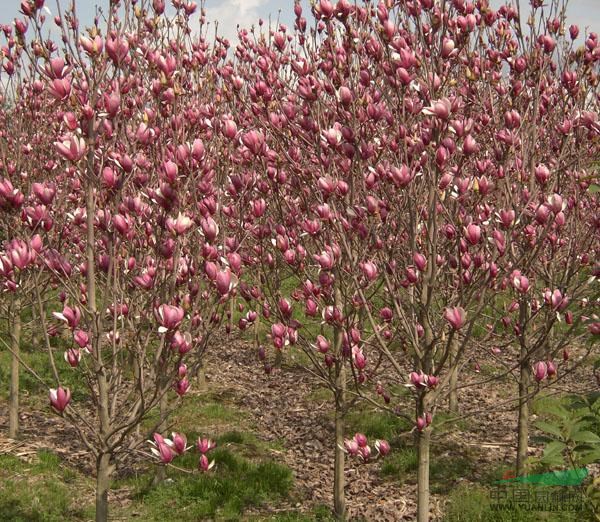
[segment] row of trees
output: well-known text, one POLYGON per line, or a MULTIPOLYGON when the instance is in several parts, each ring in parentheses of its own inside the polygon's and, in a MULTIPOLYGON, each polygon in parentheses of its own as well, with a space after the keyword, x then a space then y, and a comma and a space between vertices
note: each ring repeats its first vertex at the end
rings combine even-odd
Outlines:
MULTIPOLYGON (((410 0, 357 4, 322 0, 312 7, 312 29, 296 3, 294 29, 280 25, 263 32, 241 29, 237 47, 218 37, 211 43, 203 12, 197 25, 195 4, 173 0, 174 13, 165 13, 164 1, 116 1, 87 28, 80 27, 75 2, 48 21, 44 0, 24 0, 21 18, 3 30, 0 207, 4 245, 0 258, 3 305, 11 320, 11 435, 17 432, 19 366, 29 369, 19 353, 22 312, 29 309, 43 335, 35 349, 46 351, 53 374, 51 406, 72 424, 97 463, 97 521, 107 520, 110 477, 166 420, 202 364, 202 357, 224 320, 230 324, 235 302, 244 310, 236 326, 254 340, 267 371, 282 350, 301 349, 306 355, 307 369, 332 391, 335 420, 334 512, 344 519, 344 453, 366 456, 362 441, 344 441, 346 412, 360 399, 412 420, 418 449, 418 521, 428 520, 430 443, 436 411, 445 404, 456 413, 463 372, 474 359, 497 367, 497 376, 511 374, 518 382, 517 472, 523 473, 527 456, 530 398, 566 375, 571 344, 589 352, 600 325, 591 308, 597 298, 599 237, 598 197, 592 189, 600 134, 598 83, 600 45, 594 32, 582 36, 574 25, 567 29, 559 3, 534 2, 527 26, 517 2, 493 11, 486 2, 410 0), (70 365, 79 373, 87 394, 76 402, 60 378, 70 365), (51 339, 60 324, 70 340, 63 365, 51 339), (146 434, 139 427, 158 409, 160 418, 146 434), (411 399, 391 393, 400 384, 411 387, 411 399), (56 41, 43 36, 50 22, 61 35, 56 41)), ((175 455, 158 435, 157 449, 175 455)))

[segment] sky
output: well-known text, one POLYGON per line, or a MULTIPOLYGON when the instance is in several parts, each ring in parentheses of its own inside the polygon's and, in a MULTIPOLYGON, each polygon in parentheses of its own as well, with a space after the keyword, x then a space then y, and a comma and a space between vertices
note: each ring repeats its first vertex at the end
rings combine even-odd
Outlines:
MULTIPOLYGON (((219 33, 235 41, 236 26, 249 27, 257 22, 259 18, 276 20, 279 14, 281 22, 289 26, 293 26, 293 0, 206 0, 205 5, 209 20, 217 20, 219 24, 219 33)), ((600 32, 600 0, 570 0, 567 15, 568 24, 573 23, 579 25, 582 30, 587 27, 592 31, 600 32)), ((77 7, 82 25, 90 24, 95 12, 94 8, 96 4, 104 7, 108 6, 108 0, 77 0, 77 7)), ((0 0, 0 23, 10 23, 18 13, 20 5, 20 0, 0 0)), ((46 0, 46 4, 54 14, 56 10, 56 0, 46 0)), ((302 0, 307 19, 311 16, 308 6, 308 0, 302 0)), ((504 0, 491 0, 491 4, 496 7, 502 4, 504 0)), ((70 4, 70 0, 61 0, 61 7, 70 4)), ((528 5, 528 0, 520 0, 523 6, 528 5)))

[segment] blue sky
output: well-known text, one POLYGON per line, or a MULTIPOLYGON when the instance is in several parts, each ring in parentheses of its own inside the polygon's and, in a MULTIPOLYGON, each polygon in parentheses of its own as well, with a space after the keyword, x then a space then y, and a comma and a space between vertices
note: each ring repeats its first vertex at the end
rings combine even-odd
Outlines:
MULTIPOLYGON (((220 33, 230 38, 235 38, 237 24, 248 27, 262 17, 267 20, 270 14, 272 19, 276 19, 279 12, 281 12, 281 21, 291 26, 293 22, 293 0, 206 0, 205 4, 209 19, 219 21, 220 33)), ((568 22, 578 24, 582 30, 587 27, 592 31, 600 32, 600 0, 570 0, 568 10, 568 22)), ((90 23, 94 14, 94 5, 108 6, 108 0, 76 0, 81 22, 84 26, 90 23)), ((0 23, 9 23, 18 13, 21 0, 0 0, 0 23)), ((46 4, 52 12, 56 12, 56 0, 46 0, 46 4)), ((505 2, 501 0, 491 0, 492 5, 496 7, 505 2)), ((308 0, 301 0, 308 15, 308 0)), ((70 4, 70 0, 61 0, 61 6, 70 4)), ((528 0, 520 0, 523 6, 528 5, 528 0)))

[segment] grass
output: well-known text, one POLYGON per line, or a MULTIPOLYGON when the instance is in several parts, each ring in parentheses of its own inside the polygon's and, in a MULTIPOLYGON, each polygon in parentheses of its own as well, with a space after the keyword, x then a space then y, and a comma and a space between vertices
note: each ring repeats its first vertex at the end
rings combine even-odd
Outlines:
MULTIPOLYGON (((167 481, 153 487, 154 468, 150 467, 147 471, 137 476, 113 481, 113 491, 127 489, 132 501, 126 505, 111 504, 111 512, 116 518, 138 516, 147 521, 177 520, 181 521, 212 520, 240 520, 247 508, 259 506, 264 503, 274 506, 280 501, 289 497, 293 484, 293 477, 290 469, 265 457, 263 449, 250 433, 230 432, 218 439, 219 446, 209 456, 216 461, 214 470, 208 473, 195 472, 189 473, 167 467, 167 481), (251 458, 239 455, 238 446, 255 445, 260 450, 251 458)), ((93 479, 86 477, 64 465, 58 456, 46 451, 40 451, 35 462, 30 464, 10 455, 0 455, 0 522, 38 522, 81 521, 93 518, 93 479)), ((189 470, 196 470, 198 455, 191 451, 174 462, 178 467, 189 470)), ((281 520, 305 520, 302 518, 281 518, 281 520)), ((316 520, 328 520, 325 518, 310 518, 316 520)))
MULTIPOLYGON (((446 494, 453 489, 458 481, 472 475, 477 466, 476 461, 468 456, 462 455, 437 455, 433 451, 430 463, 430 489, 433 494, 446 494)), ((413 447, 405 447, 391 452, 381 464, 381 474, 391 480, 397 480, 402 483, 406 482, 415 483, 418 464, 417 450, 413 447)))
MULTIPOLYGON (((48 359, 47 351, 28 351, 24 348, 20 355, 22 359, 44 381, 44 385, 23 367, 20 372, 20 389, 24 392, 20 395, 24 398, 37 396, 45 398, 49 388, 56 387, 56 383, 48 359)), ((82 373, 75 370, 68 365, 63 356, 64 348, 57 347, 54 351, 55 360, 61 380, 61 385, 71 389, 74 402, 87 399, 87 387, 82 373)), ((10 377, 10 365, 11 355, 8 350, 0 350, 0 397, 8 400, 10 377)))
POLYGON ((362 409, 358 406, 346 416, 346 431, 350 434, 356 432, 364 433, 370 439, 387 439, 393 446, 399 435, 412 429, 412 425, 405 419, 387 412, 382 412, 369 409, 362 409))
MULTIPOLYGON (((470 485, 457 487, 450 495, 446 506, 444 522, 536 522, 540 521, 553 522, 564 522, 588 520, 592 513, 581 512, 577 513, 536 511, 524 509, 520 509, 516 506, 510 506, 511 509, 500 511, 493 508, 490 489, 479 486, 470 485)), ((519 492, 524 491, 520 487, 519 492)))
POLYGON ((54 522, 87 520, 93 517, 93 507, 82 500, 83 492, 81 488, 86 486, 86 480, 77 473, 61 464, 59 457, 49 452, 40 451, 35 462, 30 464, 11 455, 0 455, 0 521, 13 522, 54 522))
MULTIPOLYGON (((255 462, 239 456, 225 448, 217 448, 209 455, 216 463, 214 472, 208 473, 195 473, 190 475, 174 470, 168 472, 169 480, 155 487, 148 486, 140 488, 134 498, 143 506, 143 519, 149 521, 176 520, 183 521, 193 521, 210 519, 229 520, 239 520, 245 509, 251 506, 257 506, 266 502, 274 503, 289 496, 293 483, 291 470, 283 465, 270 461, 255 462)), ((196 466, 197 455, 188 454, 182 457, 177 464, 187 470, 196 466)))
POLYGON ((264 516, 247 518, 249 522, 333 522, 336 520, 328 506, 320 505, 313 508, 309 513, 289 512, 276 514, 265 517, 264 516))

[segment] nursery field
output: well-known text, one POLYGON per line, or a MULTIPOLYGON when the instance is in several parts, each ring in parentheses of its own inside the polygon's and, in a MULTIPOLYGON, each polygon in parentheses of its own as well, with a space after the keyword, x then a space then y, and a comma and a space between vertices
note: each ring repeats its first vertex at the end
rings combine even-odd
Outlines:
MULTIPOLYGON (((204 382, 196 382, 170 422, 193 440, 209 434, 217 444, 213 456, 216 462, 213 475, 197 475, 173 467, 162 484, 154 484, 156 468, 148 464, 147 451, 141 452, 128 467, 119 471, 110 494, 111 520, 165 520, 332 521, 330 478, 334 455, 329 443, 335 428, 329 406, 331 391, 318 387, 297 363, 301 353, 289 353, 275 372, 267 376, 258 364, 252 345, 222 336, 207 362, 204 382)), ((460 415, 439 414, 432 451, 436 458, 431 470, 432 520, 453 522, 464 521, 577 521, 593 519, 593 514, 583 503, 572 513, 519 509, 493 511, 495 483, 513 470, 516 435, 514 405, 506 400, 514 395, 514 382, 503 378, 485 391, 467 388, 460 395, 460 415)), ((0 435, 0 521, 82 521, 94 518, 94 463, 66 424, 48 413, 46 396, 34 381, 23 383, 22 441, 15 441, 0 435)), ((390 440, 392 451, 384 461, 365 464, 351 463, 346 469, 349 520, 411 521, 416 515, 415 471, 418 465, 413 426, 397 416, 364 405, 356 408, 346 419, 347 433, 361 432, 370 437, 390 440)), ((590 377, 589 368, 583 367, 554 390, 551 397, 584 393, 598 386, 590 377)), ((543 456, 543 432, 535 430, 529 450, 532 458, 543 456)), ((2 374, 0 425, 6 426, 6 375, 2 374)), ((535 405, 535 419, 552 420, 544 411, 551 398, 540 398, 535 405)), ((470 381, 495 370, 485 366, 470 376, 470 381)), ((552 468, 537 462, 531 472, 542 473, 552 468)), ((32 366, 43 373, 42 360, 28 357, 32 366)), ((600 433, 600 414, 591 429, 600 433)), ((181 461, 181 467, 194 467, 193 460, 181 461)), ((589 466, 592 474, 598 476, 600 465, 589 466)))
POLYGON ((600 39, 593 28, 575 25, 565 0, 293 0, 276 15, 257 16, 275 5, 265 0, 194 1, 188 0, 21 0, 0 29, 0 521, 210 521, 600 521, 600 39), (240 15, 235 31, 219 21, 240 15))

